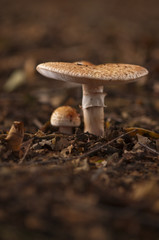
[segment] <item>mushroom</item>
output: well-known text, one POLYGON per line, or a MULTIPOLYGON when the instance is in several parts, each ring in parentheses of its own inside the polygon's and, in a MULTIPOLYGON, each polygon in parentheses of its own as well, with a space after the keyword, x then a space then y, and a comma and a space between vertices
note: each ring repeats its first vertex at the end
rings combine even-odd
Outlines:
POLYGON ((103 91, 103 86, 110 84, 115 84, 132 82, 139 78, 140 78, 148 74, 148 70, 138 65, 124 64, 110 64, 112 63, 98 65, 94 65, 88 62, 82 61, 80 62, 71 63, 61 62, 50 62, 39 64, 37 67, 37 71, 43 75, 50 78, 71 82, 80 83, 82 84, 83 92, 82 107, 83 111, 84 123, 84 131, 100 136, 104 136, 104 106, 105 108, 104 99, 106 94, 103 91))
POLYGON ((80 119, 79 115, 75 109, 69 106, 62 106, 58 108, 52 113, 50 120, 52 126, 60 127, 59 128, 59 132, 66 134, 72 134, 72 131, 73 127, 78 127, 80 124, 80 119))

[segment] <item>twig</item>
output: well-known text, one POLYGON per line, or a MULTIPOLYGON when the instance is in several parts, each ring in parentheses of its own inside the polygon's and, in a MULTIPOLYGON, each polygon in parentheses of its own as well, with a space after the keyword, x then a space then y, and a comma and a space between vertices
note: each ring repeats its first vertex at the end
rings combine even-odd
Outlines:
MULTIPOLYGON (((108 142, 97 146, 83 154, 79 156, 75 156, 68 158, 61 158, 59 157, 58 159, 65 162, 67 161, 71 161, 77 159, 82 159, 90 155, 91 154, 96 152, 104 147, 105 147, 111 144, 120 138, 122 138, 136 131, 137 130, 132 130, 126 133, 123 133, 123 134, 109 141, 108 142)), ((23 157, 20 161, 19 164, 28 166, 36 164, 34 165, 45 165, 55 163, 55 159, 52 159, 48 161, 44 162, 45 161, 40 161, 34 162, 24 163, 24 160, 30 148, 30 146, 32 142, 33 141, 31 141, 27 148, 25 153, 23 157)), ((51 133, 49 137, 53 136, 52 135, 51 133)), ((0 166, 1 168, 1 164, 0 166)))
POLYGON ((136 130, 132 130, 119 136, 109 141, 108 142, 95 147, 87 152, 79 156, 75 156, 68 158, 60 159, 66 161, 70 161, 78 158, 81 159, 86 157, 90 155, 91 154, 96 152, 104 147, 105 147, 111 144, 120 138, 124 137, 132 133, 133 132, 137 131, 136 130))
MULTIPOLYGON (((89 151, 79 156, 75 156, 68 158, 64 158, 58 157, 58 160, 65 161, 63 162, 70 161, 77 159, 82 159, 90 155, 91 154, 96 152, 102 148, 107 146, 111 144, 120 138, 124 137, 130 134, 131 133, 136 131, 137 130, 132 130, 119 136, 109 141, 108 142, 95 147, 89 151)), ((44 161, 31 162, 27 163, 23 163, 23 164, 28 166, 31 165, 48 165, 54 163, 55 163, 55 159, 51 159, 49 160, 44 162, 44 161)))
POLYGON ((26 148, 25 152, 23 156, 20 160, 18 164, 19 164, 19 165, 23 163, 30 149, 30 147, 33 141, 33 139, 30 139, 28 142, 28 146, 26 148))
POLYGON ((158 152, 155 150, 140 142, 138 142, 141 146, 154 153, 158 155, 159 155, 159 152, 158 152))
MULTIPOLYGON (((35 136, 32 138, 37 139, 42 139, 40 140, 46 139, 47 140, 52 138, 56 136, 55 133, 51 133, 53 134, 49 134, 42 136, 33 135, 35 136)), ((60 136, 62 136, 61 134, 60 136)), ((59 135, 58 134, 58 136, 59 136, 59 135)))

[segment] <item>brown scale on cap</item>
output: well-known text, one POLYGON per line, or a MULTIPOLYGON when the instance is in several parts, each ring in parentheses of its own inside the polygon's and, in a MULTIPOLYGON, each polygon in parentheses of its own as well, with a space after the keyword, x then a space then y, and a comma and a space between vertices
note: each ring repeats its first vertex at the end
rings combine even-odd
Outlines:
POLYGON ((78 62, 74 62, 74 64, 78 65, 87 66, 85 67, 90 66, 96 66, 94 64, 88 61, 76 61, 78 62))
POLYGON ((61 133, 72 134, 72 128, 74 127, 78 127, 80 124, 80 119, 79 115, 75 109, 69 106, 62 106, 58 108, 52 113, 50 120, 51 124, 51 125, 59 127, 59 130, 61 133))
POLYGON ((71 82, 80 83, 82 84, 83 91, 83 95, 82 104, 84 120, 85 130, 96 135, 103 136, 104 134, 104 99, 105 95, 103 92, 103 86, 110 84, 127 83, 135 81, 140 78, 148 74, 147 69, 137 65, 125 64, 117 63, 119 64, 110 63, 106 64, 96 65, 86 61, 82 61, 78 62, 71 63, 61 62, 50 62, 41 64, 37 66, 37 70, 43 75, 50 78, 71 82))

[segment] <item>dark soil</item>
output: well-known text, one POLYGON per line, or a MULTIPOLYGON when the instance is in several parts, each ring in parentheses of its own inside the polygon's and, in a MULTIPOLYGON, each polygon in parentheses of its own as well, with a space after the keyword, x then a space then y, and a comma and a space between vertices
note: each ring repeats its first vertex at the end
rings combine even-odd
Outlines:
POLYGON ((133 239, 159 239, 159 114, 159 16, 158 12, 159 4, 157 0, 146 1, 138 0, 122 1, 114 0, 110 2, 103 0, 81 1, 61 1, 1 0, 0 15, 0 113, 0 239, 5 240, 33 239, 44 240, 52 239, 103 240, 120 239, 124 240, 133 239), (81 86, 43 78, 35 69, 37 64, 48 61, 65 61, 69 62, 85 60, 98 64, 109 62, 120 62, 136 64, 146 67, 149 71, 149 75, 140 81, 126 85, 116 86, 106 88, 105 131, 105 137, 101 138, 87 133, 83 133, 83 125, 81 105, 81 86), (81 116, 82 123, 80 127, 74 130, 74 134, 69 136, 60 134, 57 128, 50 126, 49 119, 53 110, 62 105, 70 105, 76 108, 81 116), (5 139, 10 128, 14 121, 23 121, 25 132, 20 155, 10 150, 5 139), (137 129, 133 134, 126 134, 129 127, 143 128, 144 130, 137 129), (15 82, 20 78, 20 83, 15 82))

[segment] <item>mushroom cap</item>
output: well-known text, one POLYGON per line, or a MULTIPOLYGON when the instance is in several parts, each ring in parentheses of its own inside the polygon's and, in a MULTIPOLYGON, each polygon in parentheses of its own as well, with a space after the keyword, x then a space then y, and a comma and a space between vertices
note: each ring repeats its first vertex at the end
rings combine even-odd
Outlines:
POLYGON ((75 111, 77 110, 69 106, 62 106, 56 109, 55 110, 52 114, 50 119, 51 125, 59 127, 61 126, 70 127, 78 127, 80 124, 80 119, 79 114, 75 111))
POLYGON ((115 83, 132 82, 136 80, 138 78, 140 78, 148 74, 148 70, 143 67, 137 65, 125 64, 117 63, 119 64, 110 63, 98 65, 88 64, 78 64, 79 62, 72 63, 62 62, 46 62, 48 63, 43 63, 38 65, 37 67, 37 71, 41 73, 43 75, 47 77, 59 80, 84 84, 106 85, 109 83, 115 83))

